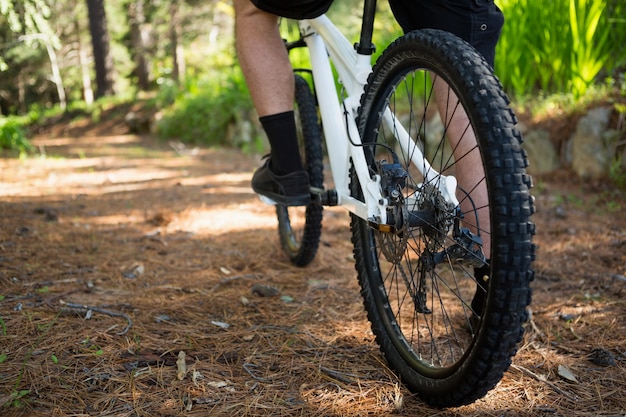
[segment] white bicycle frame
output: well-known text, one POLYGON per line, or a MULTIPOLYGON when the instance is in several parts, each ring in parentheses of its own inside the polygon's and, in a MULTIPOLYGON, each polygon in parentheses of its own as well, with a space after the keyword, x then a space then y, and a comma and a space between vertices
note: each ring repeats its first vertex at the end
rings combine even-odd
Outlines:
MULTIPOLYGON (((363 150, 361 138, 356 124, 357 112, 362 94, 368 77, 372 70, 371 55, 360 55, 326 15, 314 19, 299 21, 300 30, 309 51, 313 77, 316 90, 328 154, 339 205, 362 218, 380 224, 387 224, 387 208, 389 201, 381 194, 380 175, 371 176, 363 150), (365 202, 361 202, 350 195, 349 184, 350 159, 353 164, 362 189, 365 202), (341 102, 337 93, 331 66, 331 60, 337 72, 339 81, 343 86, 347 95, 341 102)), ((388 108, 384 114, 384 124, 392 128, 400 147, 405 155, 411 155, 411 161, 420 170, 426 181, 431 181, 439 175, 428 163, 417 145, 388 108)), ((452 176, 440 176, 437 185, 446 200, 457 206, 458 202, 455 195, 457 180, 452 176)))

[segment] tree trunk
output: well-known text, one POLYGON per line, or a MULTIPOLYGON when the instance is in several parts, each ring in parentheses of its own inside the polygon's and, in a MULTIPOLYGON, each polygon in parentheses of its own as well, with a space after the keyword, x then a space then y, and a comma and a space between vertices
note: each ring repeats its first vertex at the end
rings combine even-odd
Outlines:
POLYGON ((80 36, 78 41, 79 55, 79 64, 81 68, 81 72, 83 88, 83 94, 85 102, 88 106, 92 106, 94 99, 94 93, 92 88, 91 79, 89 72, 87 52, 86 52, 82 42, 81 43, 80 36))
POLYGON ((89 27, 91 35, 96 75, 96 82, 97 88, 95 97, 99 98, 103 96, 114 94, 112 77, 113 67, 112 58, 110 52, 109 38, 106 15, 104 5, 104 0, 87 0, 89 23, 89 27))
POLYGON ((145 27, 144 0, 135 0, 129 6, 129 20, 131 43, 131 52, 135 65, 134 73, 137 77, 139 88, 144 91, 148 90, 150 86, 150 76, 149 63, 146 56, 148 45, 149 34, 145 27))
POLYGON ((185 75, 185 64, 182 45, 180 43, 180 33, 179 10, 179 6, 176 1, 172 1, 170 8, 170 40, 173 62, 172 77, 178 84, 185 75))

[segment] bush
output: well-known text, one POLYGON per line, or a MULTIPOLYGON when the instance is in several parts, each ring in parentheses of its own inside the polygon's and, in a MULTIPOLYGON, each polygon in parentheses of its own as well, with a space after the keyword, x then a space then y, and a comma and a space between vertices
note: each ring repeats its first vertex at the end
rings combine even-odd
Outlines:
POLYGON ((13 117, 4 118, 0 117, 0 149, 6 149, 16 151, 23 153, 29 151, 33 148, 26 135, 21 118, 13 117))
POLYGON ((249 94, 240 72, 234 70, 229 74, 221 77, 212 75, 200 79, 196 78, 190 79, 182 87, 177 88, 169 84, 162 85, 158 100, 160 107, 165 108, 163 117, 158 124, 158 133, 165 138, 175 138, 187 143, 215 145, 227 145, 241 147, 247 142, 260 140, 254 134, 252 138, 239 138, 233 137, 233 127, 246 120, 252 112, 252 106, 249 94))
POLYGON ((614 75, 626 61, 626 54, 622 46, 626 39, 626 21, 621 17, 626 10, 621 0, 556 0, 549 2, 538 2, 530 0, 501 0, 499 4, 503 10, 506 20, 496 56, 496 71, 508 91, 517 97, 535 93, 539 90, 547 93, 570 92, 577 99, 583 96, 589 87, 603 77, 614 75))

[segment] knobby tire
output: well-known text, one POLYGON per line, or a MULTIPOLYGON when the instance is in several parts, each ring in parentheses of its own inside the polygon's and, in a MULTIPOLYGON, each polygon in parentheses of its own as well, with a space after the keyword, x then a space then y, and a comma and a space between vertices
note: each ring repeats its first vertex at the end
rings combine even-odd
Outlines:
MULTIPOLYGON (((293 264, 302 267, 307 265, 315 258, 319 245, 322 227, 323 208, 319 203, 312 201, 309 205, 302 207, 288 207, 280 205, 275 206, 278 220, 278 228, 281 246, 293 264)), ((318 119, 316 101, 306 80, 302 76, 295 74, 295 111, 299 145, 304 167, 308 174, 311 187, 323 188, 323 170, 322 131, 318 119)))
MULTIPOLYGON (((409 155, 398 155, 409 176, 403 194, 414 205, 407 210, 430 208, 435 212, 431 225, 420 227, 408 227, 392 236, 375 230, 364 220, 352 214, 351 226, 356 268, 366 311, 377 341, 388 362, 410 390, 432 405, 446 407, 468 404, 482 397, 499 382, 509 366, 521 339, 531 297, 532 264, 535 250, 532 240, 534 225, 529 219, 535 208, 530 194, 531 178, 526 174, 527 156, 521 147, 522 137, 515 128, 516 120, 500 84, 487 63, 471 46, 453 35, 435 30, 409 32, 387 48, 378 60, 370 76, 361 101, 358 124, 372 173, 379 173, 376 163, 385 153, 387 162, 392 160, 391 151, 400 152, 392 142, 394 131, 382 125, 383 110, 388 106, 392 109, 427 155, 431 163, 447 174, 454 171, 454 158, 446 137, 448 126, 430 122, 434 113, 430 108, 436 99, 431 88, 433 80, 443 81, 451 88, 469 118, 468 130, 473 130, 483 170, 487 190, 489 227, 477 226, 481 238, 491 243, 490 272, 482 281, 475 268, 453 258, 446 250, 452 243, 450 229, 457 217, 446 217, 444 204, 435 186, 428 186, 408 160, 409 155), (435 257, 445 253, 445 259, 435 266, 425 258, 435 257)), ((351 170, 351 194, 362 199, 357 177, 351 170)), ((473 223, 472 210, 466 210, 460 223, 473 223)), ((456 193, 460 201, 471 194, 470 189, 456 193)))

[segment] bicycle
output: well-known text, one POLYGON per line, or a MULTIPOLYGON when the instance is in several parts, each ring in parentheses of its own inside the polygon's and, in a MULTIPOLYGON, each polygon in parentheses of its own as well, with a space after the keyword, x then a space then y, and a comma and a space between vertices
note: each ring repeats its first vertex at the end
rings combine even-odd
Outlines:
POLYGON ((441 407, 465 405, 482 397, 500 381, 520 343, 531 297, 534 225, 529 218, 534 211, 530 177, 526 174, 527 160, 508 100, 487 62, 468 44, 451 34, 428 29, 405 34, 387 47, 372 68, 371 59, 373 50, 372 37, 376 0, 365 0, 360 39, 354 48, 326 16, 298 22, 301 37, 286 43, 287 49, 308 48, 312 68, 296 70, 295 104, 303 161, 311 180, 312 203, 302 208, 276 205, 280 243, 293 264, 304 267, 314 259, 320 242, 323 206, 344 206, 350 213, 355 265, 367 315, 380 350, 408 388, 430 404, 441 407), (324 187, 323 147, 325 141, 334 188, 324 187), (342 87, 337 92, 333 66, 342 87), (311 85, 303 76, 310 73, 311 85))

